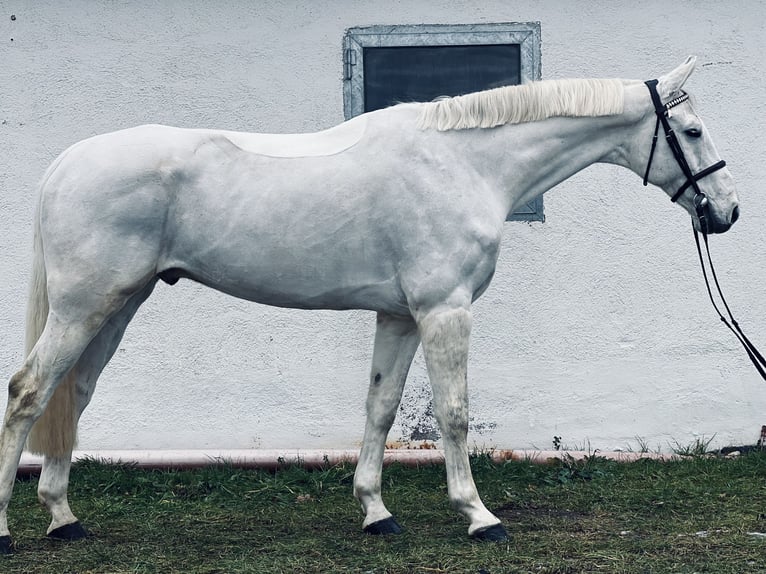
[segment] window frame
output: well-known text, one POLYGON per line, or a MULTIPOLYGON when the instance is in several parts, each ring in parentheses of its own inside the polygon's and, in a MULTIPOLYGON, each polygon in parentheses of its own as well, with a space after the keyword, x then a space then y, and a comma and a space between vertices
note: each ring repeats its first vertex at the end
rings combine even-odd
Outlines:
MULTIPOLYGON (((364 48, 469 45, 517 44, 520 48, 520 76, 522 84, 541 79, 541 29, 540 22, 498 23, 444 25, 438 24, 404 25, 381 25, 348 28, 343 39, 343 101, 345 118, 349 119, 364 112, 365 99, 364 66, 364 48)), ((543 200, 541 196, 506 217, 508 221, 544 221, 543 200)))

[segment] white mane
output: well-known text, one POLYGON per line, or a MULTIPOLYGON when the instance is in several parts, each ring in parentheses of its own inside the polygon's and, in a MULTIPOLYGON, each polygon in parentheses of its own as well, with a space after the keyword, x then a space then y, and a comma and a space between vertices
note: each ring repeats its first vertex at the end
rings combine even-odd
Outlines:
POLYGON ((476 128, 487 128, 510 123, 533 122, 556 116, 570 116, 575 117, 612 115, 622 113, 624 105, 624 85, 621 80, 609 79, 566 79, 540 81, 522 85, 502 87, 455 97, 447 98, 423 104, 418 119, 418 127, 422 129, 432 128, 440 131, 476 128))

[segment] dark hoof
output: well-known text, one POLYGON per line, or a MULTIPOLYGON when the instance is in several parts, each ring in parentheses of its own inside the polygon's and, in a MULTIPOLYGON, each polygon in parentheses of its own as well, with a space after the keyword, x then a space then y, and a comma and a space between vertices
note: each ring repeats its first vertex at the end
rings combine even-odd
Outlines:
POLYGON ((68 524, 55 529, 48 534, 49 537, 56 539, 70 541, 82 539, 88 536, 87 532, 79 522, 68 524))
POLYGON ((8 555, 12 554, 13 549, 13 545, 11 537, 12 536, 6 535, 4 536, 0 536, 0 555, 8 555))
POLYGON ((505 542, 509 541, 509 537, 505 529, 502 524, 496 524, 489 527, 476 531, 472 536, 475 540, 490 542, 505 542))
POLYGON ((365 527, 364 531, 369 534, 377 535, 398 534, 402 533, 403 529, 392 516, 391 517, 372 523, 365 527))

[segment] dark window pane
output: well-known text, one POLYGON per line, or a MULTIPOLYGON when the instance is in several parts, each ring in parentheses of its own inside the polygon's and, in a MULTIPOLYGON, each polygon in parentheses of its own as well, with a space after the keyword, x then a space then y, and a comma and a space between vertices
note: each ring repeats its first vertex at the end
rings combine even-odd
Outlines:
POLYGON ((520 69, 520 47, 517 43, 500 45, 432 46, 364 48, 365 111, 373 111, 399 102, 430 101, 439 96, 453 96, 521 82, 520 69))

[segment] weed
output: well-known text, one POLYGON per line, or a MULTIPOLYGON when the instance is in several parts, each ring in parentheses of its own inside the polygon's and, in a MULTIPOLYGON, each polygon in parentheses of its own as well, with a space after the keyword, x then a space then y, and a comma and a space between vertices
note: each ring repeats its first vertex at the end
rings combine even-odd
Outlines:
POLYGON ((716 435, 714 435, 707 440, 704 436, 696 438, 693 443, 686 445, 682 445, 676 441, 673 441, 671 448, 674 453, 680 456, 702 456, 708 454, 710 451, 710 446, 716 435))
POLYGON ((557 460, 553 467, 554 472, 549 480, 550 483, 568 484, 575 481, 586 481, 607 476, 606 464, 606 460, 594 455, 588 456, 581 460, 576 460, 570 455, 564 455, 561 459, 557 460))
MULTIPOLYGON (((639 436, 637 435, 634 437, 638 445, 638 449, 636 452, 644 454, 649 453, 650 449, 647 441, 639 436)), ((630 448, 629 451, 633 451, 630 448)))

